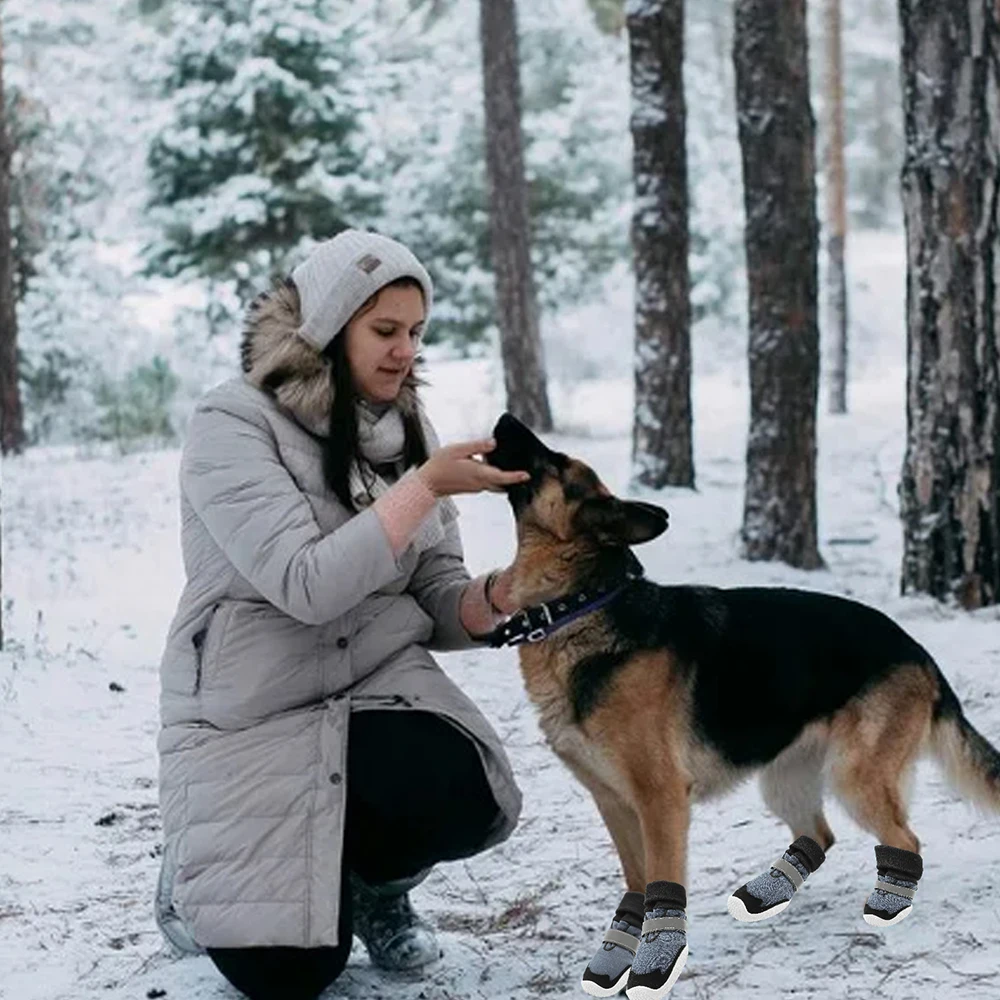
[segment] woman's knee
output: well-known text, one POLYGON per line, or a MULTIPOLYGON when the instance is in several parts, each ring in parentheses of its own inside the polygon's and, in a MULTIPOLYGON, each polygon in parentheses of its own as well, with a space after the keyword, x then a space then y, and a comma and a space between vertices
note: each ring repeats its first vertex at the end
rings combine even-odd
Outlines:
POLYGON ((227 980, 251 1000, 315 1000, 342 972, 349 957, 351 940, 333 947, 307 948, 281 947, 207 948, 209 957, 227 980))
POLYGON ((340 895, 337 945, 314 948, 285 947, 207 948, 208 955, 225 978, 251 1000, 315 1000, 341 974, 349 958, 353 942, 353 914, 350 888, 345 871, 342 878, 340 895))

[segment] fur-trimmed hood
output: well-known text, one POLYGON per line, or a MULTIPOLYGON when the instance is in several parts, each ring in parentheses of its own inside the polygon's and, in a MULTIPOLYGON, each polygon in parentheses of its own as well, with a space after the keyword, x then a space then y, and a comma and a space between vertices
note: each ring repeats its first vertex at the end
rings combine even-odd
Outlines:
MULTIPOLYGON (((259 294, 248 307, 241 345, 242 367, 248 382, 270 395, 300 423, 314 434, 325 436, 329 433, 329 418, 334 398, 331 358, 317 350, 297 334, 302 322, 298 292, 293 281, 287 278, 271 291, 259 294)), ((423 360, 418 356, 402 385, 395 404, 404 414, 417 414, 419 406, 418 387, 423 384, 415 370, 423 360)))

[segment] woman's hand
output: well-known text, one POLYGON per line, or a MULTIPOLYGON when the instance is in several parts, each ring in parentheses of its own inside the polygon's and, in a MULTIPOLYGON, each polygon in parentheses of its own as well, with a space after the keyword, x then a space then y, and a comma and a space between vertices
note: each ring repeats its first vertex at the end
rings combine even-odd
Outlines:
POLYGON ((519 605, 513 600, 511 593, 513 574, 513 566, 509 566, 496 574, 490 589, 489 600, 494 609, 505 615, 509 615, 518 609, 519 605))
POLYGON ((530 474, 522 471, 504 471, 489 465, 475 456, 491 451, 497 443, 490 439, 448 445, 440 448, 416 470, 436 497, 465 493, 476 493, 486 490, 497 492, 503 491, 505 487, 530 480, 530 474))

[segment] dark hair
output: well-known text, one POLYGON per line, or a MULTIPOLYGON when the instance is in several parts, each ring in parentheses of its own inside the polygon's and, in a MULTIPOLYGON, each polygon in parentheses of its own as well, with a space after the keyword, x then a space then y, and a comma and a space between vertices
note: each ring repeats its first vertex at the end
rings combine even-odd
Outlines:
MULTIPOLYGON (((328 433, 323 450, 323 473, 326 484, 349 510, 358 511, 351 494, 349 480, 350 469, 359 452, 359 440, 356 407, 358 397, 346 355, 346 342, 345 329, 341 329, 322 352, 331 362, 331 380, 333 392, 333 403, 329 417, 328 433)), ((428 457, 428 450, 419 419, 415 412, 404 412, 404 464, 406 468, 424 463, 428 457)), ((415 278, 402 277, 382 287, 416 287, 423 293, 422 286, 415 278)), ((374 305, 381 288, 353 316, 370 310, 374 305)), ((415 367, 424 361, 418 354, 414 361, 415 367)))

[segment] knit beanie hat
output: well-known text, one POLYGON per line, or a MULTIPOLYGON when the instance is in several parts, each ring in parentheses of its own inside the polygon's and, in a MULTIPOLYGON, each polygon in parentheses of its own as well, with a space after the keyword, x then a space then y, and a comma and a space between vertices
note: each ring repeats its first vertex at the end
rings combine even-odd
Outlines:
POLYGON ((415 255, 399 242, 372 232, 349 229, 318 245, 306 259, 292 270, 291 276, 299 292, 302 321, 297 333, 319 351, 323 350, 344 326, 359 307, 384 286, 401 277, 408 276, 418 280, 423 290, 425 303, 425 327, 431 311, 433 290, 430 277, 415 255))

